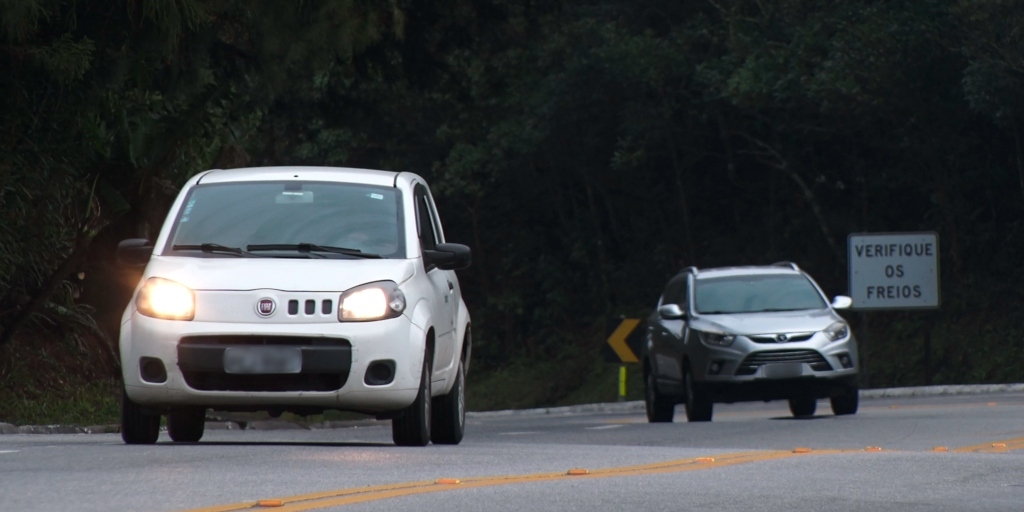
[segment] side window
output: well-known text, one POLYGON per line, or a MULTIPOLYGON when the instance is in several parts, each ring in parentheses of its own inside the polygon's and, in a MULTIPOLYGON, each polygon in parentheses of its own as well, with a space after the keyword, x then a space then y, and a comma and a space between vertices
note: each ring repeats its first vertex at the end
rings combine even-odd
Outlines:
POLYGON ((435 239, 437 243, 445 243, 444 235, 437 209, 429 190, 426 190, 425 200, 428 206, 434 228, 435 239))
POLYGON ((424 188, 421 186, 416 186, 415 197, 417 213, 418 233, 422 250, 433 250, 437 243, 432 213, 429 204, 429 200, 424 188))
POLYGON ((667 283, 663 296, 663 304, 676 304, 685 310, 688 299, 688 284, 687 275, 682 275, 674 278, 667 283))
POLYGON ((662 295, 663 299, 663 305, 677 303, 676 299, 679 294, 679 290, 681 284, 678 278, 673 278, 668 282, 662 295))

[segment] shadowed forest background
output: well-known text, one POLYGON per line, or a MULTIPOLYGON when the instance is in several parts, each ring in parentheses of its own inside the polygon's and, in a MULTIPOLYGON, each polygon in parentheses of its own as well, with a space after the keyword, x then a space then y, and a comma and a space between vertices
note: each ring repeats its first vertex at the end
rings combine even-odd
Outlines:
POLYGON ((417 172, 431 182, 448 239, 473 248, 474 264, 459 274, 475 326, 469 408, 506 408, 614 398, 614 372, 599 359, 608 328, 620 317, 647 315, 666 280, 682 268, 793 261, 813 274, 829 295, 847 294, 846 237, 852 232, 935 231, 941 244, 941 309, 934 311, 847 312, 867 360, 861 387, 1024 381, 1024 140, 1024 5, 1015 0, 691 0, 351 0, 280 2, 225 0, 4 0, 0 2, 0 360, 0 421, 107 416, 118 374, 116 346, 120 317, 139 272, 115 264, 112 251, 122 238, 154 237, 181 182, 207 168, 276 165, 350 166, 417 172))

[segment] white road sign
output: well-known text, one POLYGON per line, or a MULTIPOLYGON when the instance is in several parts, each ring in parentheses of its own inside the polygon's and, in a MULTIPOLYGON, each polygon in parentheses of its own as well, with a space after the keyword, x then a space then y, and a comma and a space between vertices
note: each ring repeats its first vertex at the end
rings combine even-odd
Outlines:
POLYGON ((939 306, 939 280, 938 235, 931 232, 914 233, 886 233, 852 234, 848 237, 849 289, 854 309, 873 309, 934 308, 939 306))

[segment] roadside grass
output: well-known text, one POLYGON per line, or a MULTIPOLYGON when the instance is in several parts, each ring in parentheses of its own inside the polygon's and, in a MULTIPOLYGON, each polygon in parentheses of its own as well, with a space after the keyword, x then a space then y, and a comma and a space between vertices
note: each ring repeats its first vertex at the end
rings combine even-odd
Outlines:
POLYGON ((88 426, 118 424, 120 414, 120 388, 114 366, 92 351, 56 336, 43 335, 36 337, 19 336, 0 349, 0 422, 18 425, 65 425, 88 426))
POLYGON ((81 383, 80 387, 60 393, 54 392, 41 393, 31 397, 23 396, 5 396, 6 392, 0 393, 0 399, 3 403, 0 407, 0 421, 16 425, 74 425, 83 427, 98 425, 115 425, 119 423, 120 406, 118 382, 111 380, 106 382, 94 383, 81 383))
MULTIPOLYGON (((495 368, 485 368, 473 367, 467 381, 467 410, 472 411, 483 411, 554 407, 595 403, 613 402, 619 399, 619 365, 605 362, 602 358, 599 346, 588 350, 567 350, 547 360, 531 361, 524 358, 513 359, 495 368)), ((627 365, 626 394, 623 399, 629 401, 643 399, 642 377, 638 365, 627 365)))

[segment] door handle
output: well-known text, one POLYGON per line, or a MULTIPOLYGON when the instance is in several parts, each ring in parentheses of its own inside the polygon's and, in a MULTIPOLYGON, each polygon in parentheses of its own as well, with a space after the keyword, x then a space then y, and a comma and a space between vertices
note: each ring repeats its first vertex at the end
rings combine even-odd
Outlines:
POLYGON ((454 292, 454 286, 452 282, 448 280, 448 284, 449 292, 452 293, 454 292))

